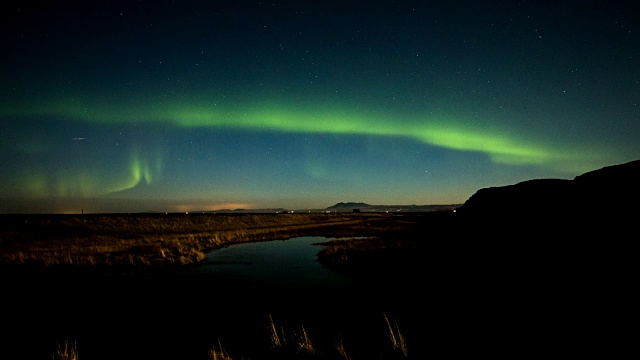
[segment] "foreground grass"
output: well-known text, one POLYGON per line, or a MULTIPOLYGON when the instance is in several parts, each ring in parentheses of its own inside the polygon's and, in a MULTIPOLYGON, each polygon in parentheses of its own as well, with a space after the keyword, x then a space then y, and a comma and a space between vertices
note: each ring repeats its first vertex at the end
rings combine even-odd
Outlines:
POLYGON ((78 356, 77 345, 75 341, 71 343, 65 340, 63 344, 59 344, 56 350, 53 355, 53 360, 77 360, 78 356))
MULTIPOLYGON (((268 349, 260 349, 258 359, 323 359, 356 360, 351 354, 352 349, 347 349, 342 339, 336 339, 332 345, 322 348, 318 347, 312 338, 308 329, 301 323, 297 329, 287 329, 274 321, 269 313, 269 323, 266 327, 266 336, 268 336, 268 349)), ((379 359, 409 359, 409 354, 406 339, 399 325, 398 319, 389 316, 383 312, 382 317, 387 326, 388 334, 388 342, 384 343, 372 342, 380 346, 379 353, 379 359)), ((248 360, 252 357, 246 357, 241 353, 246 353, 246 349, 239 349, 232 355, 223 345, 219 338, 207 353, 208 358, 215 360, 248 360)), ((53 354, 53 360, 78 360, 78 348, 76 342, 64 341, 64 345, 59 345, 53 354)), ((246 339, 248 343, 252 339, 246 339)))

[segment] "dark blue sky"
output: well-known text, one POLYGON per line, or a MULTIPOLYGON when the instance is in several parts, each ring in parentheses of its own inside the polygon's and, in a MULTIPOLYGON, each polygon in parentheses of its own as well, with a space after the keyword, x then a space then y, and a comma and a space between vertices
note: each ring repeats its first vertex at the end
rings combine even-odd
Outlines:
POLYGON ((177 1, 108 1, 74 2, 7 1, 2 6, 2 56, 0 71, 0 184, 1 212, 68 212, 189 211, 229 208, 324 208, 340 201, 360 201, 372 204, 461 204, 481 187, 507 185, 535 178, 571 178, 588 171, 640 158, 640 19, 631 1, 177 1))

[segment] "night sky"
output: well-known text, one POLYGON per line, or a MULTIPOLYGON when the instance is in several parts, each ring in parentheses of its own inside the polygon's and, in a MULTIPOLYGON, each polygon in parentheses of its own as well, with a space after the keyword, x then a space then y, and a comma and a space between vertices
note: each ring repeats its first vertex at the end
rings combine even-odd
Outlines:
POLYGON ((375 204, 461 204, 482 187, 507 185, 535 178, 572 178, 587 171, 640 159, 640 14, 633 9, 634 1, 126 1, 5 1, 0 7, 2 54, 0 62, 0 213, 76 213, 284 208, 293 209, 325 208, 343 200, 375 204))

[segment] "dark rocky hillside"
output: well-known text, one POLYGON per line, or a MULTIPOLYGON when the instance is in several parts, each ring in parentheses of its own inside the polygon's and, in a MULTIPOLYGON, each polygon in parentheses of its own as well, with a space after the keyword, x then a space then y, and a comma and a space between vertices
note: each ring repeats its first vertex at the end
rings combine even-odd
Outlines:
POLYGON ((528 219, 533 217, 559 221, 573 219, 583 216, 593 217, 624 218, 638 213, 637 205, 640 200, 640 159, 626 163, 606 167, 576 176, 573 180, 557 179, 534 179, 507 186, 484 188, 479 190, 466 201, 457 211, 465 216, 485 218, 499 216, 528 219))
MULTIPOLYGON (((441 253, 446 254, 436 268, 449 264, 450 276, 442 283, 456 283, 458 288, 451 290, 456 298, 467 299, 461 303, 477 305, 477 312, 470 312, 468 317, 486 325, 487 334, 496 328, 509 330, 499 333, 506 344, 518 344, 525 336, 533 342, 518 349, 541 350, 540 355, 587 356, 597 358, 621 357, 632 349, 633 340, 625 324, 635 323, 638 319, 636 309, 639 299, 632 287, 636 281, 638 204, 640 200, 640 160, 589 171, 572 179, 535 179, 507 186, 480 189, 455 212, 455 241, 448 243, 441 253)), ((480 346, 488 340, 484 337, 480 346)))

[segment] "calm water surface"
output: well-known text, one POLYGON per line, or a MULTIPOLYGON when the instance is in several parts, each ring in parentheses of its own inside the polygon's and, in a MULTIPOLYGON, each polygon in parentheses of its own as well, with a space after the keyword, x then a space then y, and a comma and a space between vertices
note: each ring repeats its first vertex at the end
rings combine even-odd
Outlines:
POLYGON ((219 287, 227 284, 249 288, 292 289, 312 289, 329 291, 339 289, 350 284, 350 279, 326 268, 319 262, 317 254, 323 247, 317 244, 331 240, 323 237, 300 237, 286 240, 279 240, 256 242, 232 245, 210 252, 205 261, 197 265, 181 271, 180 274, 207 277, 218 282, 219 287))

